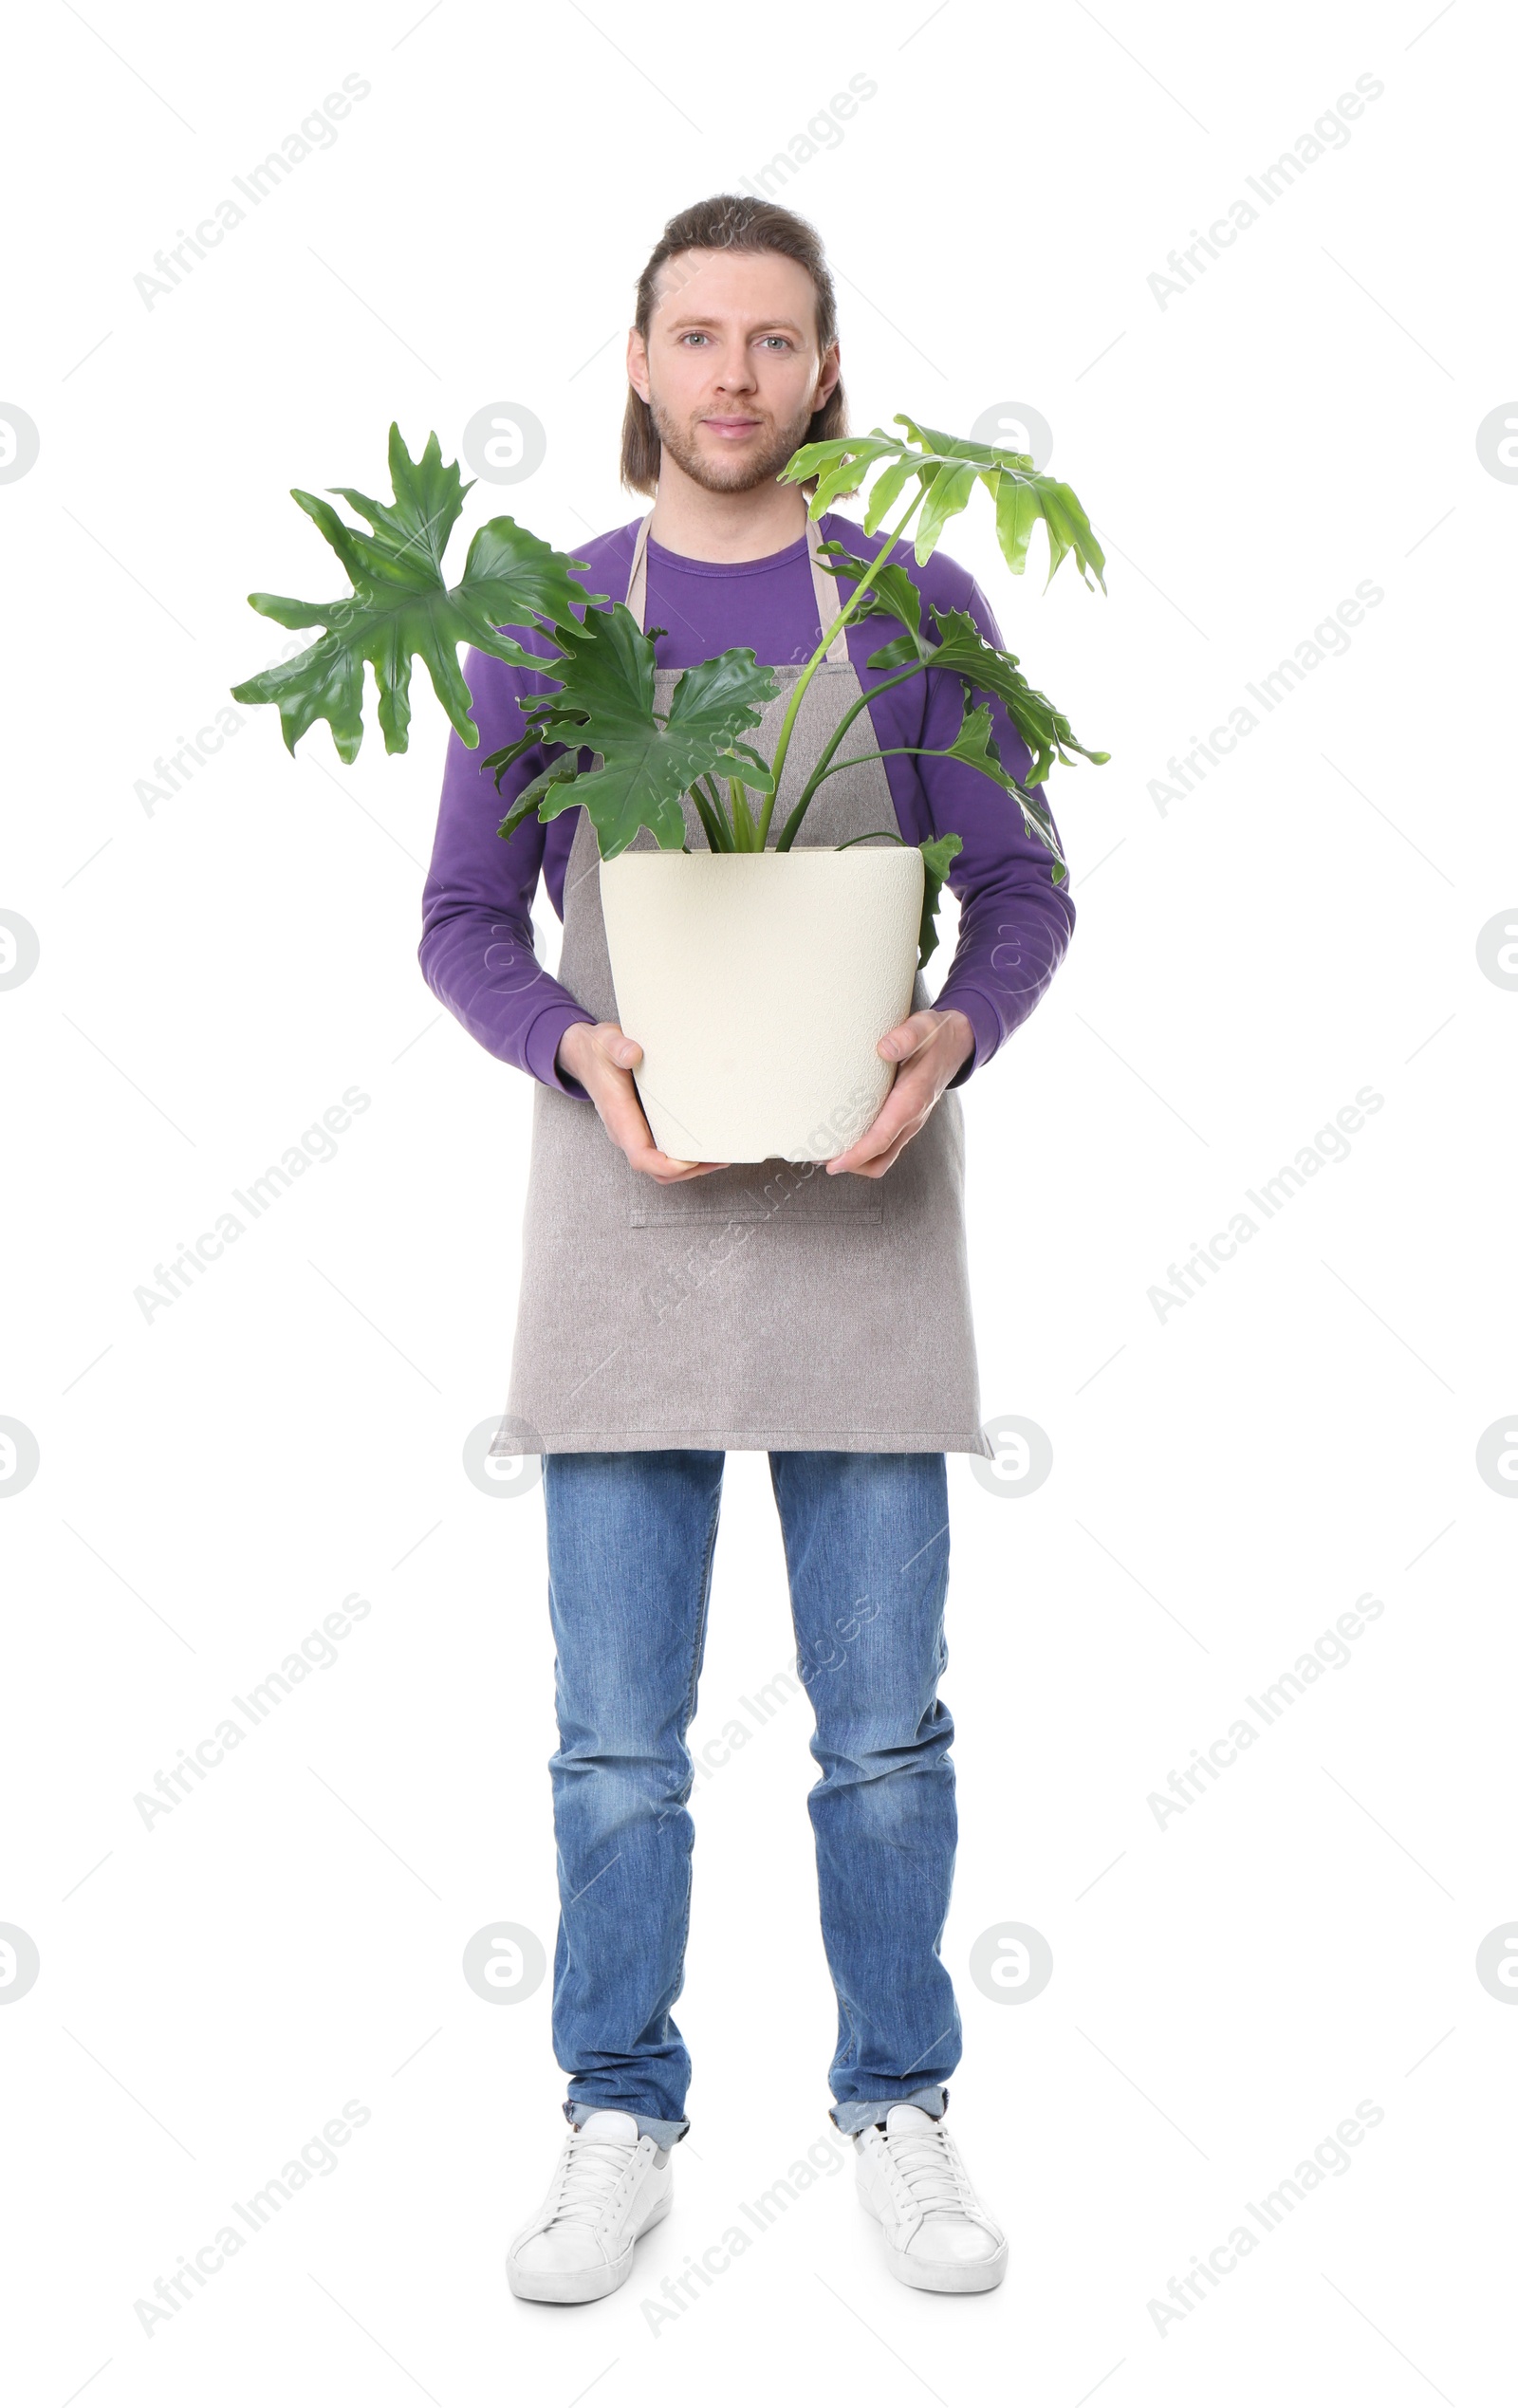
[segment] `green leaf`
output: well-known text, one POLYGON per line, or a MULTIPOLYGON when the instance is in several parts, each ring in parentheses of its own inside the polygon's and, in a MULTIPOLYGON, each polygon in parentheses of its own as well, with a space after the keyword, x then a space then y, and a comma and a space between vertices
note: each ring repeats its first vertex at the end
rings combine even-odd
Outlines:
MULTIPOLYGON (((869 584, 870 598, 857 615, 861 619, 879 614, 898 621, 914 634, 920 628, 921 594, 904 565, 889 562, 875 571, 869 584)), ((868 575, 869 564, 851 554, 838 539, 828 539, 818 547, 823 567, 834 577, 856 585, 868 575)))
POLYGON ((1025 574, 1029 539, 1041 514, 1037 495, 1025 479, 1002 476, 999 480, 996 495, 996 534, 1004 559, 1013 574, 1025 574))
POLYGON ((904 414, 897 414, 893 422, 906 427, 912 440, 927 457, 942 461, 970 463, 980 471, 1009 469, 1027 473, 1033 470, 1030 455, 969 438, 957 438, 919 424, 904 414))
POLYGON ((990 778, 1019 803, 1027 828, 1051 856, 1055 883, 1064 877, 1066 868, 1048 809, 1029 788, 1039 782, 1031 777, 1027 785, 1012 776, 1002 762, 993 733, 989 704, 972 708, 967 685, 964 718, 953 744, 946 749, 948 756, 961 761, 990 778))
POLYGON ((964 509, 978 481, 996 501, 998 542, 1013 574, 1024 573, 1031 526, 1042 517, 1050 542, 1050 579, 1067 552, 1073 553, 1083 581, 1104 586, 1104 555, 1080 502, 1067 485, 1034 469, 1029 454, 951 435, 898 413, 893 423, 906 430, 906 436, 890 436, 877 427, 868 437, 836 439, 802 447, 781 473, 780 481, 798 481, 815 473, 820 480, 809 509, 816 518, 838 492, 853 491, 867 478, 874 477, 862 524, 866 534, 875 533, 912 475, 919 478, 921 507, 913 539, 918 565, 932 556, 948 520, 964 509))
POLYGON ((287 627, 323 626, 327 633, 299 656, 232 688, 234 701, 276 704, 288 751, 319 718, 328 722, 337 752, 346 764, 356 759, 362 739, 363 664, 371 663, 379 692, 379 720, 389 753, 407 750, 412 663, 419 656, 451 722, 468 747, 478 746, 478 731, 468 714, 472 697, 459 667, 456 647, 465 641, 515 666, 543 670, 546 661, 497 631, 499 626, 562 621, 595 601, 571 574, 588 565, 561 554, 506 516, 476 530, 458 584, 446 584, 441 562, 467 491, 456 463, 443 464, 435 432, 414 461, 393 423, 388 445, 394 502, 381 504, 351 488, 330 488, 369 524, 368 534, 347 525, 327 503, 296 488, 292 495, 328 542, 350 579, 351 594, 332 603, 308 603, 260 592, 248 596, 252 607, 287 627))
POLYGON ((888 563, 877 571, 871 583, 872 599, 861 616, 884 616, 901 623, 910 635, 916 637, 920 633, 922 598, 919 590, 904 565, 888 563))
POLYGON ((933 658, 935 648, 931 642, 910 633, 894 639, 868 658, 866 666, 883 671, 905 667, 916 660, 928 661, 933 658))
POLYGON ((930 610, 942 639, 935 643, 921 636, 902 636, 870 656, 866 666, 884 672, 908 666, 916 659, 959 676, 966 712, 950 753, 991 779, 1018 802, 1026 826, 1050 855, 1052 880, 1060 883, 1067 874, 1050 813, 1033 789, 1043 783, 1056 760, 1069 767, 1072 752, 1099 765, 1111 758, 1105 751, 1094 751, 1078 743, 1066 718, 1023 676, 1015 656, 989 644, 967 612, 930 610), (989 707, 972 708, 977 691, 999 698, 1032 756, 1025 781, 1014 778, 1003 764, 993 737, 989 707))
POLYGON ((953 859, 962 850, 962 840, 957 834, 948 833, 934 840, 924 841, 917 848, 922 854, 925 870, 922 912, 919 926, 918 969, 924 967, 937 946, 936 915, 943 886, 947 880, 953 859))
POLYGON ((498 794, 505 770, 542 740, 534 729, 523 736, 513 745, 500 749, 484 758, 479 765, 481 771, 491 771, 498 794))
MULTIPOLYGON (((577 752, 565 752, 527 784, 517 796, 507 817, 498 826, 497 835, 509 840, 523 823, 537 812, 545 797, 558 785, 574 783, 580 775, 577 752)), ((555 816, 566 802, 577 798, 566 796, 543 815, 545 819, 555 816)))
POLYGON ((727 753, 719 756, 711 764, 713 772, 738 779, 744 787, 768 795, 774 789, 773 774, 769 766, 752 746, 735 740, 727 753))
POLYGON ((815 475, 819 482, 808 506, 808 517, 817 519, 840 493, 854 491, 876 460, 893 457, 901 452, 900 442, 878 428, 869 436, 832 438, 800 447, 778 474, 778 482, 800 483, 815 475))
MULTIPOLYGON (((485 522, 471 540, 462 581, 448 593, 452 608, 464 622, 470 643, 507 660, 521 648, 511 639, 496 632, 504 625, 528 626, 535 618, 556 630, 571 621, 577 611, 604 602, 608 596, 589 593, 569 573, 589 565, 558 552, 506 515, 485 522)), ((540 656, 528 654, 528 664, 542 671, 549 666, 540 656)))
POLYGON ((1097 581, 1105 591, 1101 571, 1104 565, 1104 554, 1093 534, 1086 515, 1072 489, 1061 481, 1046 478, 1040 482, 1040 494, 1051 546, 1051 577, 1059 560, 1052 555, 1056 520, 1064 542, 1073 552, 1083 580, 1088 564, 1097 571, 1097 581))
POLYGON ((972 496, 977 480, 976 469, 969 464, 939 466, 930 484, 913 534, 916 558, 920 566, 931 557, 949 518, 963 510, 972 496))
MULTIPOLYGON (((1091 750, 1077 740, 1065 716, 1023 676, 1016 656, 990 644, 968 613, 955 610, 932 611, 941 639, 935 647, 920 647, 931 666, 958 674, 966 688, 989 693, 1001 700, 1033 757, 1022 791, 1043 783, 1057 760, 1068 767, 1074 752, 1098 763, 1110 757, 1091 750)), ((883 655, 872 657, 868 666, 887 666, 898 647, 887 646, 883 655)))
POLYGON ((949 756, 964 762, 1008 787, 1015 787, 1016 783, 1003 768, 993 733, 990 705, 984 704, 972 708, 967 699, 962 724, 952 746, 946 749, 949 756))
POLYGON ((771 672, 747 648, 734 648, 682 673, 674 689, 667 717, 660 721, 654 710, 655 648, 631 613, 619 603, 554 628, 563 657, 551 663, 534 662, 559 681, 557 690, 525 702, 529 733, 507 753, 518 755, 530 741, 563 741, 601 755, 599 765, 575 774, 555 762, 558 777, 539 779, 541 817, 550 819, 573 803, 583 804, 596 828, 602 860, 612 860, 631 843, 640 826, 649 826, 662 847, 680 847, 686 841, 681 797, 707 774, 751 776, 751 769, 731 752, 735 738, 763 720, 762 706, 778 692, 771 672))
POLYGON ((872 485, 865 515, 861 523, 864 533, 868 536, 877 532, 910 477, 917 472, 917 464, 906 454, 885 469, 872 485))
POLYGON ((1073 491, 1061 481, 1034 469, 1029 455, 952 435, 917 423, 905 414, 898 414, 894 422, 906 428, 912 442, 902 447, 903 455, 915 465, 950 472, 945 491, 935 501, 932 494, 940 478, 935 472, 915 538, 919 563, 929 556, 940 534, 943 521, 964 507, 977 476, 996 498, 998 540, 1009 566, 1016 575, 1023 573, 1031 524, 1042 516, 1050 541, 1050 578, 1067 551, 1073 552, 1083 581, 1090 584, 1089 568, 1104 592, 1104 554, 1073 491))

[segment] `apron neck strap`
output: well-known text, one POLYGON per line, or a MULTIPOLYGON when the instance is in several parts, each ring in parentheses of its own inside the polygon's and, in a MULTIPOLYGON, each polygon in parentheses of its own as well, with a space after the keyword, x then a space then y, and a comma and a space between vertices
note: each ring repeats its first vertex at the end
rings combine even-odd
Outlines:
MULTIPOLYGON (((818 547, 821 538, 821 522, 806 520, 809 560, 821 631, 826 628, 841 609, 845 588, 820 565, 818 547)), ((625 602, 641 630, 646 625, 647 546, 653 509, 641 520, 637 533, 625 602)), ((824 658, 830 664, 848 665, 846 630, 839 630, 824 658)))

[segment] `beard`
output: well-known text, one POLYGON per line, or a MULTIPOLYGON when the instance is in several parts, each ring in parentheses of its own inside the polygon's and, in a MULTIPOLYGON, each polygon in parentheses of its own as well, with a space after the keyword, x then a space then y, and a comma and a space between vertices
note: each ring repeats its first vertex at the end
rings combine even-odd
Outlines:
POLYGON ((805 439, 814 413, 809 401, 791 423, 768 436, 762 432, 756 439, 758 448, 730 459, 712 455, 698 449, 694 421, 682 424, 665 411, 656 397, 651 396, 649 405, 656 435, 684 473, 703 489, 714 492, 742 492, 772 481, 805 439))

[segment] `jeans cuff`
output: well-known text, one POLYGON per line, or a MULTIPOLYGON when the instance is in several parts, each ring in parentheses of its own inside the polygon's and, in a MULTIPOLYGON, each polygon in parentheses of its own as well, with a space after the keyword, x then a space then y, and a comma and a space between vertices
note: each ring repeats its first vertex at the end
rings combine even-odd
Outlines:
POLYGON ((946 2112, 949 2095, 947 2086, 935 2084, 908 2093, 899 2093, 891 2098, 873 2101, 841 2102, 829 2111, 831 2120, 839 2130, 846 2135, 856 2135, 870 2125, 884 2120, 892 2105, 910 2103, 939 2119, 946 2112))
MULTIPOLYGON (((661 2149, 667 2149, 683 2138, 689 2129, 689 2119, 668 2120, 648 2116, 618 2102, 612 2111, 632 2114, 639 2136, 652 2136, 661 2149)), ((591 2114, 607 2110, 597 2102, 578 2100, 565 2100, 564 2110, 566 2120, 578 2128, 591 2114)))

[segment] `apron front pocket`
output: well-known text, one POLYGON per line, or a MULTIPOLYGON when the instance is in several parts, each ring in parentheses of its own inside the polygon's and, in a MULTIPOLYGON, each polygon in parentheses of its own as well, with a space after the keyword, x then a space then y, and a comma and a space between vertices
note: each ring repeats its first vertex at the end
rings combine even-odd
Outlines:
POLYGON ((851 1173, 828 1174, 821 1161, 788 1161, 774 1157, 763 1162, 734 1165, 726 1170, 664 1186, 641 1176, 630 1203, 629 1221, 634 1228, 695 1223, 762 1222, 782 1214, 788 1221, 845 1221, 879 1225, 882 1218, 882 1180, 851 1173))

